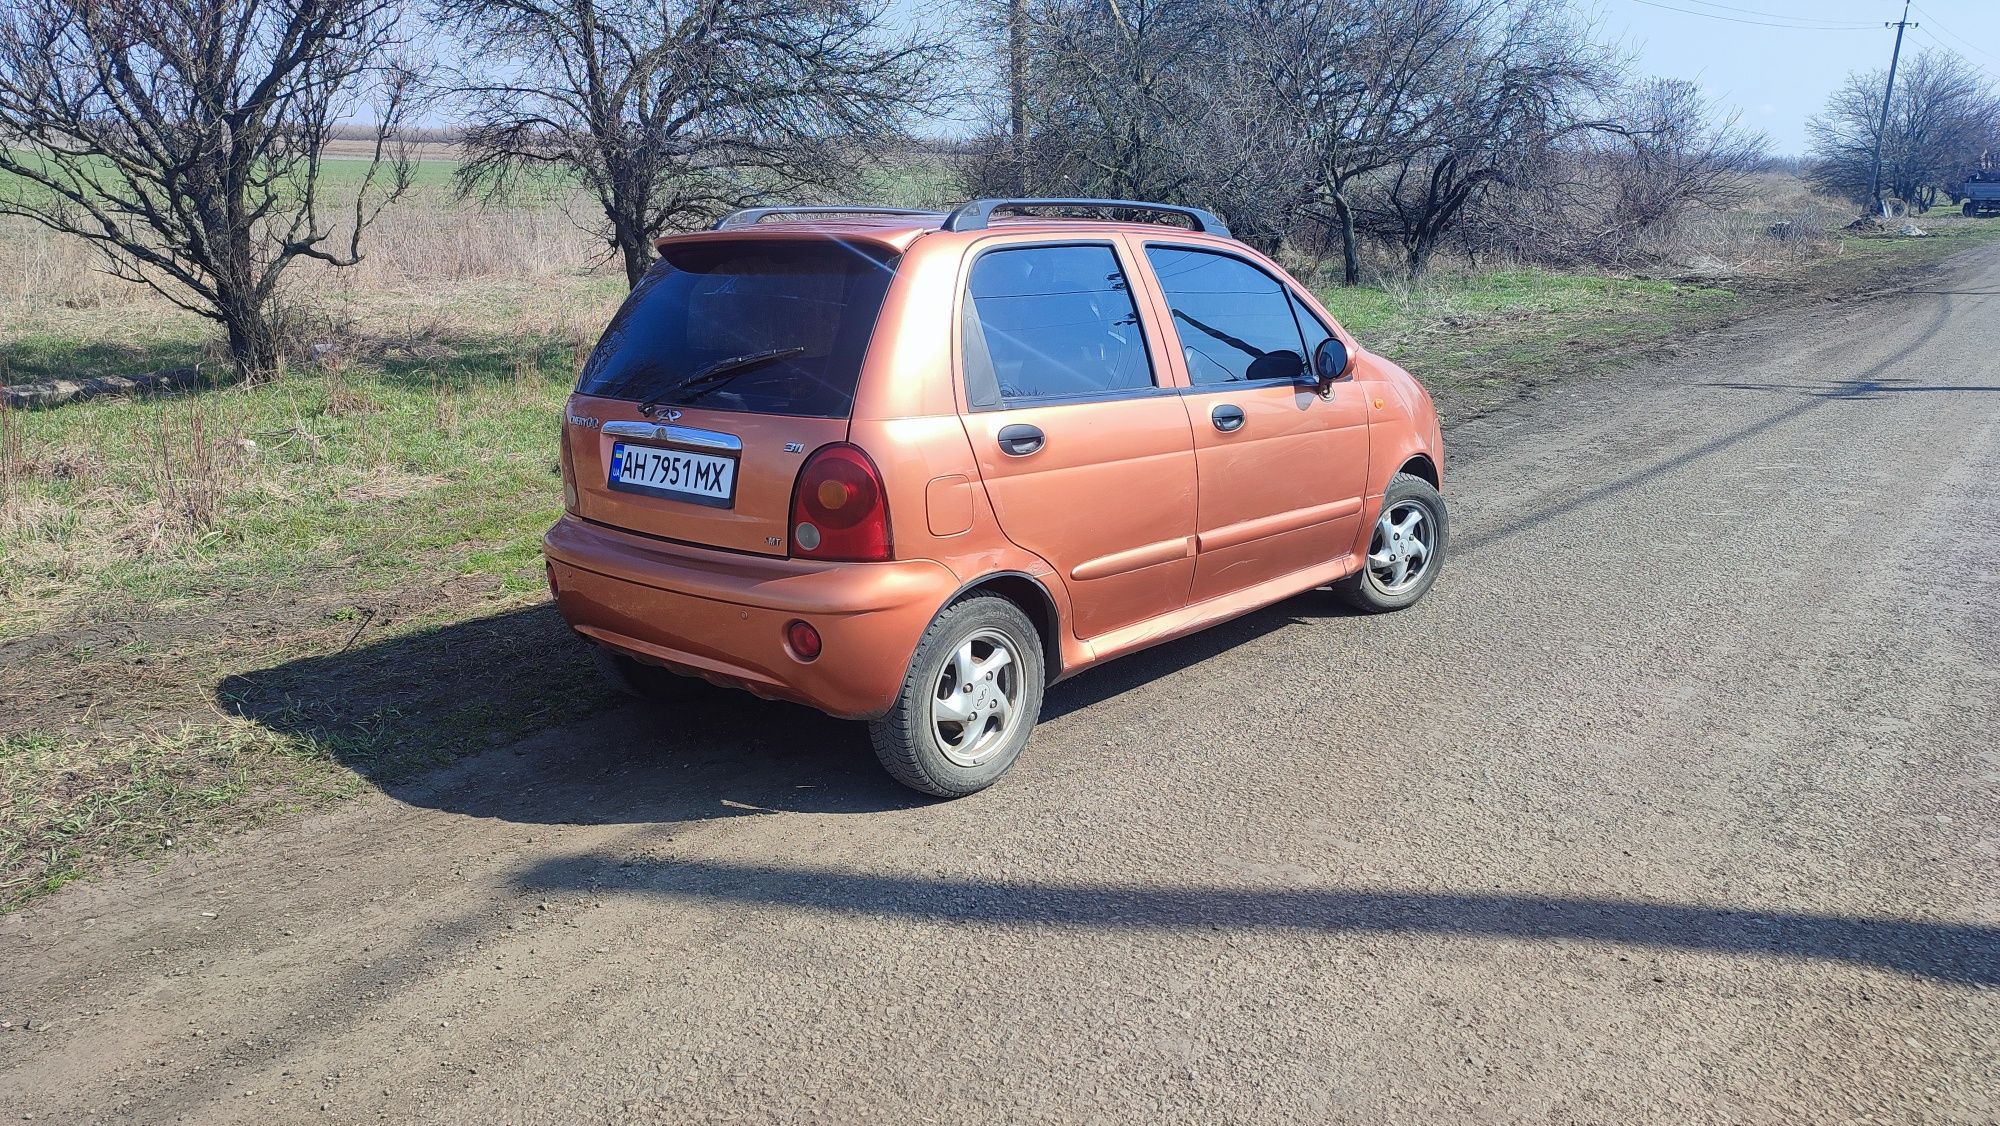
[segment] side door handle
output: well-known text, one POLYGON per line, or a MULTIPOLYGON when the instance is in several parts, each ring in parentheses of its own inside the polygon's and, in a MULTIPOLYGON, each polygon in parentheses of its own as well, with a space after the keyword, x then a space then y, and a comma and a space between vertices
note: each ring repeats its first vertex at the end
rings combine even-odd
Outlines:
POLYGON ((1216 430, 1223 432, 1233 432, 1241 428, 1247 419, 1241 408, 1231 404, 1222 404, 1213 408, 1211 418, 1216 430))
POLYGON ((997 436, 999 445, 1004 453, 1010 456, 1026 456, 1037 452, 1045 444, 1045 435, 1038 427, 1025 424, 1010 424, 1001 428, 997 436))

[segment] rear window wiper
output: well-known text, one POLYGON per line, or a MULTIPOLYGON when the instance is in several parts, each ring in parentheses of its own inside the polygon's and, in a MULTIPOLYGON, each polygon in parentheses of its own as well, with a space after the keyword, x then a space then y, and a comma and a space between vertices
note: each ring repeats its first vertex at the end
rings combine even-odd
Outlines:
MULTIPOLYGON (((793 346, 730 357, 710 364, 685 380, 641 403, 637 410, 649 417, 672 398, 688 391, 707 388, 711 389, 748 370, 775 361, 803 354, 807 349, 802 346, 793 346)), ((691 403, 693 396, 682 401, 691 403)))

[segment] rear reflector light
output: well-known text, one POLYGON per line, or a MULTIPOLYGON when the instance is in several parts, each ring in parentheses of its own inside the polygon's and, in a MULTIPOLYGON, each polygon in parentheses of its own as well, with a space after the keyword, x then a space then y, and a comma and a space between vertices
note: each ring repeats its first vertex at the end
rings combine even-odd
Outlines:
POLYGON ((559 598, 559 589, 552 563, 545 561, 545 570, 547 581, 552 598, 559 598))
POLYGON ((565 409, 563 421, 559 424, 560 442, 560 462, 559 467, 563 485, 564 505, 565 510, 572 515, 578 515, 578 494, 576 485, 571 442, 570 427, 565 409))
POLYGON ((822 639, 814 627, 803 621, 793 621, 787 626, 786 635, 788 644, 798 658, 804 661, 811 661, 817 658, 822 650, 822 639))
POLYGON ((818 449, 801 470, 794 492, 791 519, 791 551, 794 556, 834 561, 881 561, 890 558, 891 538, 885 492, 879 472, 864 452, 850 444, 838 443, 818 449))

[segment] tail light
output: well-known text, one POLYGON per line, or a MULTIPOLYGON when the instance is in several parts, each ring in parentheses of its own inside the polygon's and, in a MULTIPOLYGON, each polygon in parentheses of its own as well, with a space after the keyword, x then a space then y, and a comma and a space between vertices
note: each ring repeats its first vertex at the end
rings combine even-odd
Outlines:
POLYGON ((879 472, 864 452, 850 444, 836 443, 817 450, 801 470, 794 492, 791 514, 791 554, 796 557, 837 561, 882 561, 890 558, 891 538, 885 491, 879 472))
POLYGON ((578 491, 576 485, 568 417, 566 410, 559 426, 560 440, 560 471, 562 482, 565 510, 572 515, 578 515, 578 491))

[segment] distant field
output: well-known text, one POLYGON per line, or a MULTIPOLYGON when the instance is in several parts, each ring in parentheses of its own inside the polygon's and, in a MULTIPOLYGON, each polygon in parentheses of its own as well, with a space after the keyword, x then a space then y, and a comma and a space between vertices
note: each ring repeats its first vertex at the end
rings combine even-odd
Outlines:
MULTIPOLYGON (((427 153, 419 188, 387 213, 357 269, 302 268, 290 290, 299 356, 278 382, 141 401, 93 401, 41 412, 0 412, 0 910, 123 859, 155 859, 263 819, 323 803, 601 706, 608 697, 546 603, 537 539, 560 508, 554 427, 577 363, 625 288, 589 232, 589 202, 567 191, 486 208, 451 194, 449 154, 427 153)), ((1441 273, 1423 286, 1319 287, 1330 309, 1366 343, 1419 372, 1439 393, 1448 417, 1541 380, 1574 376, 1791 294, 1850 291, 1999 234, 2000 222, 1924 217, 1933 237, 1773 244, 1763 211, 1738 217, 1704 243, 1704 263, 1682 280, 1504 267, 1441 273)), ((217 357, 209 323, 103 274, 71 243, 19 220, 0 224, 0 382, 82 373, 134 373, 217 357)), ((871 175, 862 200, 934 206, 957 195, 948 162, 934 158, 871 175)))
MULTIPOLYGON (((335 154, 322 163, 322 178, 327 191, 339 196, 348 196, 359 187, 368 170, 367 147, 356 142, 336 142, 335 154)), ((459 164, 456 154, 447 146, 418 146, 413 156, 413 187, 449 189, 459 164)), ((22 190, 19 177, 0 170, 0 194, 22 190)), ((27 184, 24 189, 33 194, 46 191, 37 185, 27 184)))
MULTIPOLYGON (((859 185, 841 194, 838 202, 933 206, 956 200, 956 176, 948 157, 926 154, 910 154, 863 171, 859 185)), ((332 197, 351 197, 368 173, 373 143, 357 140, 336 140, 329 145, 321 170, 323 187, 332 197)), ((412 162, 412 190, 450 193, 462 159, 457 145, 433 142, 410 144, 406 151, 412 162)), ((572 195, 579 187, 575 177, 563 171, 536 176, 523 182, 515 202, 539 203, 572 195)), ((21 190, 14 176, 0 171, 0 194, 21 190)), ((830 198, 795 201, 800 202, 837 202, 830 198)), ((382 184, 385 171, 378 171, 378 184, 382 184)), ((40 193, 40 188, 30 185, 27 190, 40 193)))

